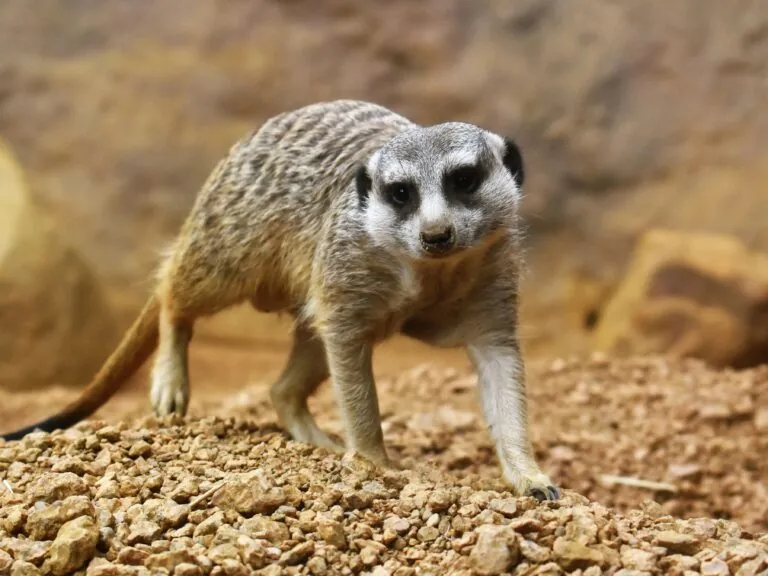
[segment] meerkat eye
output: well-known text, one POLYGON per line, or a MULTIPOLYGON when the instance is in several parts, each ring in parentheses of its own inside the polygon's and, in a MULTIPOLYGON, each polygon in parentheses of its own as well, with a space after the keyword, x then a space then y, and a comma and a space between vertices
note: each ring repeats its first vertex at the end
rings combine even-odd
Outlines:
POLYGON ((388 198, 396 205, 401 206, 407 203, 412 197, 412 188, 408 183, 400 182, 396 182, 386 186, 385 192, 388 198))
POLYGON ((468 194, 476 191, 480 184, 483 176, 481 169, 476 166, 465 166, 456 169, 449 173, 447 179, 450 186, 454 191, 468 194))

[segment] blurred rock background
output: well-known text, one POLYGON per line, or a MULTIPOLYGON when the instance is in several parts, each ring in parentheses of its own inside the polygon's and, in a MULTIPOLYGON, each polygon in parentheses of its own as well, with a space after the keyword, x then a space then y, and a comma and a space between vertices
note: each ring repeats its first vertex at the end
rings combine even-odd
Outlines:
MULTIPOLYGON (((0 365, 14 365, 14 373, 0 371, 0 385, 16 386, 27 364, 28 385, 38 382, 34 338, 18 326, 46 317, 49 331, 60 331, 59 349, 79 370, 47 372, 69 381, 94 372, 143 302, 160 252, 175 234, 209 171, 235 140, 273 114, 322 99, 358 98, 376 101, 423 123, 462 119, 516 137, 529 165, 524 210, 528 225, 528 261, 521 332, 529 355, 583 354, 597 347, 620 354, 654 351, 699 356, 718 364, 745 365, 768 361, 768 288, 765 281, 768 239, 768 11, 763 0, 680 0, 672 4, 655 0, 516 0, 396 0, 386 3, 345 0, 168 0, 136 4, 117 0, 4 0, 0 5, 0 132, 25 172, 30 200, 54 219, 61 241, 48 241, 49 268, 43 271, 40 252, 28 252, 49 297, 41 307, 39 292, 0 284, 3 337, 17 343, 0 348, 0 365), (76 292, 56 279, 67 274, 89 279, 76 292), (662 291, 654 277, 661 265, 674 267, 662 291), (24 321, 12 322, 4 311, 25 306, 24 321), (672 291, 675 303, 659 308, 656 295, 672 291), (95 344, 89 351, 74 345, 75 333, 95 344), (69 246, 69 267, 63 272, 61 246, 69 246), (726 257, 707 257, 724 242, 726 257)), ((280 341, 288 335, 286 323, 242 308, 203 323, 198 338, 222 342, 280 341)), ((29 217, 22 222, 26 235, 49 234, 29 217)), ((17 278, 11 265, 0 261, 2 280, 17 278)), ((14 194, 6 180, 0 180, 0 198, 14 194)))

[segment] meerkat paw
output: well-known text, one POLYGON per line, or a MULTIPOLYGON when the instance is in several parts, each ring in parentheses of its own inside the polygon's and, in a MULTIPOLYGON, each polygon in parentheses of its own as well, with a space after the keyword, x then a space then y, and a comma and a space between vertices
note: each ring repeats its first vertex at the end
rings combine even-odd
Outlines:
POLYGON ((517 471, 505 469, 504 478, 514 488, 518 495, 523 496, 532 496, 539 501, 546 501, 559 500, 562 494, 559 487, 553 483, 549 477, 537 468, 526 471, 517 471))
POLYGON ((281 424, 293 440, 323 448, 331 452, 340 454, 344 453, 346 449, 343 444, 333 439, 326 433, 319 428, 313 418, 307 411, 303 416, 290 416, 286 413, 279 415, 278 419, 280 420, 281 424))
POLYGON ((186 414, 189 398, 189 387, 183 382, 178 379, 160 378, 153 378, 151 388, 150 398, 154 413, 160 417, 169 415, 175 413, 181 415, 186 414))

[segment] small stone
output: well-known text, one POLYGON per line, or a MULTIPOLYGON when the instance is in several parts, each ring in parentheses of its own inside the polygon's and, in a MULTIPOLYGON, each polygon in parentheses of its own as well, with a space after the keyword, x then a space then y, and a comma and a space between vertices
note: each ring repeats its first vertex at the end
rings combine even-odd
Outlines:
POLYGON ((339 550, 346 550, 347 546, 347 541, 342 524, 333 520, 323 518, 318 523, 317 530, 321 537, 326 543, 335 547, 339 550))
POLYGON ((760 408, 755 412, 754 419, 754 423, 756 430, 761 431, 768 431, 768 408, 760 408))
POLYGON ((276 521, 262 515, 256 515, 242 522, 242 524, 239 530, 254 539, 265 539, 272 543, 279 544, 289 538, 289 531, 285 524, 276 521))
POLYGON ((173 572, 173 576, 203 576, 204 574, 202 568, 194 564, 190 563, 181 563, 176 566, 173 572))
POLYGON ((375 565, 379 560, 377 551, 373 547, 367 546, 360 551, 360 557, 361 561, 364 565, 369 567, 375 565))
POLYGON ((432 526, 422 526, 417 532, 417 537, 419 541, 424 542, 430 542, 436 540, 439 535, 439 531, 436 527, 432 526))
POLYGON ((701 563, 700 571, 703 576, 729 576, 730 572, 728 565, 722 560, 715 558, 701 563))
POLYGON ((303 543, 302 543, 295 546, 290 550, 282 554, 279 561, 280 564, 286 566, 295 566, 305 561, 314 553, 315 545, 314 541, 308 541, 303 543))
POLYGON ((193 554, 187 549, 181 549, 177 550, 171 550, 150 555, 143 562, 144 566, 153 571, 164 569, 173 574, 180 565, 189 564, 194 564, 195 558, 193 554))
POLYGON ((186 503, 199 494, 199 486, 197 481, 192 478, 184 478, 169 495, 170 498, 179 503, 186 503))
POLYGON ((530 562, 541 564, 548 562, 551 556, 550 550, 530 540, 522 539, 519 545, 521 555, 530 562))
POLYGON ((625 568, 643 571, 651 571, 656 569, 655 555, 649 552, 637 548, 623 547, 620 553, 621 562, 625 568))
POLYGON ((342 504, 345 509, 360 510, 369 508, 373 505, 374 499, 373 494, 364 490, 347 493, 342 496, 342 504))
POLYGON ((148 457, 152 452, 152 446, 147 442, 143 440, 139 440, 132 445, 129 450, 129 457, 133 458, 144 457, 148 457))
POLYGON ((216 533, 223 524, 224 518, 223 513, 219 511, 213 514, 198 524, 193 533, 194 537, 203 536, 216 533))
POLYGON ((215 563, 221 565, 223 564, 225 560, 239 560, 240 556, 238 548, 232 544, 227 543, 225 544, 221 544, 214 547, 209 550, 207 556, 215 563))
POLYGON ((554 557, 565 570, 570 571, 581 569, 585 569, 593 565, 601 565, 604 561, 604 555, 598 550, 590 548, 580 542, 559 537, 555 540, 553 548, 554 557))
POLYGON ((427 503, 433 512, 442 512, 448 509, 452 505, 453 501, 452 495, 448 490, 436 489, 429 495, 427 503))
POLYGON ((476 572, 482 576, 491 576, 508 572, 519 559, 519 546, 516 539, 505 537, 505 527, 486 525, 477 529, 478 536, 477 541, 470 554, 470 560, 476 572))
POLYGON ((0 550, 0 574, 7 573, 10 569, 13 563, 13 557, 7 552, 1 549, 0 550))
POLYGON ((672 554, 662 557, 659 561, 659 565, 665 573, 681 573, 693 571, 698 572, 700 563, 699 560, 693 557, 679 554, 672 554))
POLYGON ((521 534, 526 534, 536 532, 540 532, 542 529, 542 523, 538 519, 529 517, 519 517, 511 520, 508 525, 518 533, 521 534))
POLYGON ((153 540, 159 537, 162 531, 159 525, 152 521, 145 519, 139 519, 131 523, 126 542, 127 544, 132 545, 139 543, 151 544, 153 540))
POLYGON ((490 509, 501 514, 507 518, 513 518, 517 512, 517 504, 515 500, 511 498, 506 498, 504 499, 492 499, 489 505, 490 509))
POLYGON ((152 507, 145 503, 145 510, 147 510, 147 515, 148 519, 153 521, 160 525, 163 531, 179 527, 187 520, 190 510, 189 505, 185 504, 180 504, 171 499, 162 499, 158 500, 154 500, 152 507))
POLYGON ((266 541, 262 540, 257 541, 242 533, 237 539, 236 543, 240 552, 240 556, 243 562, 252 569, 258 569, 263 567, 266 563, 266 552, 265 547, 266 541))
POLYGON ((50 503, 77 495, 87 495, 89 492, 88 488, 83 479, 71 472, 54 473, 53 472, 40 475, 29 487, 26 494, 27 498, 32 501, 39 501, 50 503))
POLYGON ((117 561, 122 564, 139 566, 144 564, 146 560, 150 557, 150 552, 146 550, 141 550, 132 546, 126 546, 121 549, 117 555, 117 561))
POLYGON ((9 534, 16 534, 22 530, 28 517, 26 507, 22 505, 16 505, 12 506, 9 506, 6 511, 6 516, 0 524, 1 527, 9 534))
POLYGON ((14 540, 14 545, 8 547, 8 551, 13 555, 16 560, 23 560, 39 566, 48 554, 51 546, 51 541, 45 541, 39 542, 25 539, 21 540, 14 540))
POLYGON ((20 560, 18 560, 13 563, 10 573, 10 576, 42 576, 43 573, 32 563, 20 560))
POLYGON ((307 561, 307 568, 311 574, 317 576, 321 576, 327 574, 327 563, 325 559, 318 556, 314 556, 307 561))
POLYGON ((227 484, 215 494, 212 500, 214 504, 224 510, 229 509, 235 509, 239 514, 250 516, 254 514, 271 514, 288 501, 286 494, 282 488, 272 488, 265 491, 257 483, 251 482, 240 481, 227 484))
POLYGON ((94 557, 99 537, 98 525, 91 516, 81 516, 67 522, 60 528, 56 537, 51 546, 48 559, 44 565, 46 572, 57 576, 73 573, 78 570, 94 557))
POLYGON ((655 544, 661 546, 674 553, 678 553, 682 554, 691 555, 695 554, 698 549, 699 541, 692 535, 680 533, 673 531, 667 530, 658 533, 653 540, 655 544))
POLYGON ((735 572, 736 576, 756 576, 759 574, 763 576, 768 572, 768 554, 748 560, 742 564, 735 572))
POLYGON ((80 516, 86 516, 95 517, 95 508, 86 496, 79 495, 69 497, 44 507, 35 510, 30 513, 26 522, 26 531, 34 540, 51 540, 55 538, 61 526, 65 523, 80 516))
POLYGON ((395 533, 401 535, 407 533, 411 526, 409 521, 399 517, 400 516, 391 516, 386 518, 383 525, 385 530, 390 530, 395 533))

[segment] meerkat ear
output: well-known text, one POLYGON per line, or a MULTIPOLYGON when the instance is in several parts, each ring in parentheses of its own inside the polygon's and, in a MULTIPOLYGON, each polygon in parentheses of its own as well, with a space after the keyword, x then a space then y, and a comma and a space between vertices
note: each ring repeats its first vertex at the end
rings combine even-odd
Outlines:
POLYGON ((504 165, 516 181, 518 187, 522 187, 525 177, 523 159, 521 151, 515 140, 505 136, 504 140, 503 163, 504 165))
POLYGON ((372 185, 372 181, 364 164, 362 164, 356 169, 355 176, 355 184, 361 208, 366 206, 372 185))

